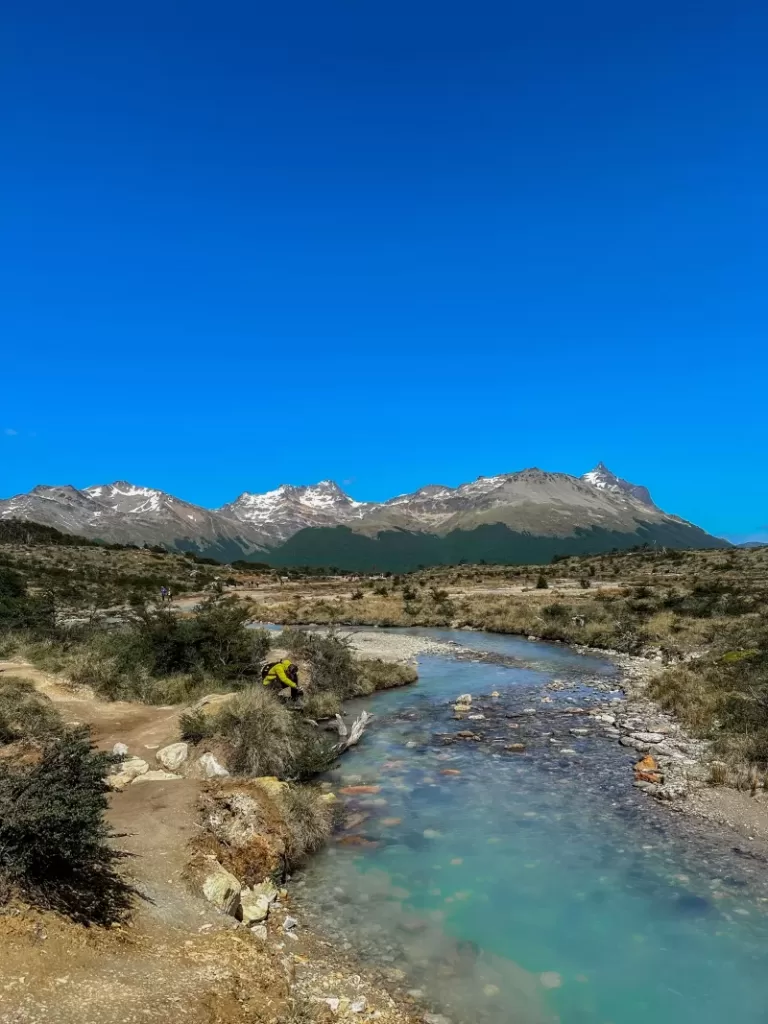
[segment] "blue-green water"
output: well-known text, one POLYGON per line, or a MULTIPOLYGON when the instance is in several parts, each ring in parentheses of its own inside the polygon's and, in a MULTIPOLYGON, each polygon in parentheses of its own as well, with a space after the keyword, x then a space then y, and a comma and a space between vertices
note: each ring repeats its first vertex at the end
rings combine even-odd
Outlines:
POLYGON ((421 990, 429 1003, 456 1022, 599 1024, 719 1024, 729 1018, 744 1024, 768 1022, 768 902, 764 863, 733 853, 733 840, 715 838, 653 803, 631 786, 631 753, 598 734, 576 739, 568 730, 591 722, 566 712, 607 696, 579 685, 597 678, 610 682, 612 665, 560 647, 489 635, 429 631, 434 635, 515 660, 515 667, 436 657, 421 657, 419 685, 373 698, 374 724, 358 748, 346 754, 332 780, 339 785, 373 784, 379 792, 346 795, 346 827, 336 843, 312 862, 298 883, 305 912, 342 947, 382 965, 406 988, 421 990), (450 699, 470 691, 487 720, 454 722, 450 699), (483 742, 445 740, 459 729, 475 728, 483 742), (544 688, 554 678, 573 685, 562 693, 544 688), (503 750, 514 741, 527 744, 523 755, 503 750), (501 698, 481 698, 496 689, 501 698))

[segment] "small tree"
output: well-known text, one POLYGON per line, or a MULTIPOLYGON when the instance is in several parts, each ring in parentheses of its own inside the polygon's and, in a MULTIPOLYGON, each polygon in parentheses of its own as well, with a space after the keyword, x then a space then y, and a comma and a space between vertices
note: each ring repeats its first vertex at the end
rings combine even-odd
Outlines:
POLYGON ((118 759, 113 755, 99 752, 92 746, 88 732, 80 727, 48 742, 38 760, 17 758, 0 759, 0 876, 8 889, 18 889, 37 905, 57 910, 83 923, 108 923, 122 918, 128 910, 135 891, 119 877, 116 867, 124 855, 109 844, 113 835, 103 817, 107 804, 105 776, 118 759))
POLYGON ((536 583, 536 589, 548 589, 548 583, 546 577, 541 573, 538 577, 536 583))

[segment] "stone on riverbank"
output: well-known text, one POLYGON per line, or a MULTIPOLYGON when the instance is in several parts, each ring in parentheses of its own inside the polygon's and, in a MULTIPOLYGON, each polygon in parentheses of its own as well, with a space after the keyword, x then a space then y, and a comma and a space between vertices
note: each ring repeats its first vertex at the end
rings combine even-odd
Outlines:
POLYGON ((220 910, 229 915, 236 915, 240 905, 241 884, 236 877, 222 867, 217 861, 213 860, 210 872, 203 881, 202 890, 206 899, 220 910))

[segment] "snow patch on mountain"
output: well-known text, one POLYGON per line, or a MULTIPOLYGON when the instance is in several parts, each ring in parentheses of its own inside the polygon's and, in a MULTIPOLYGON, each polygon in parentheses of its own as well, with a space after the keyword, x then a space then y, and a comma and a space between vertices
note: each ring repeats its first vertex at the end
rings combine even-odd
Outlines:
POLYGON ((600 490, 606 491, 621 496, 631 497, 652 508, 657 508, 647 488, 641 485, 633 484, 615 475, 600 461, 594 469, 584 474, 581 479, 600 490))

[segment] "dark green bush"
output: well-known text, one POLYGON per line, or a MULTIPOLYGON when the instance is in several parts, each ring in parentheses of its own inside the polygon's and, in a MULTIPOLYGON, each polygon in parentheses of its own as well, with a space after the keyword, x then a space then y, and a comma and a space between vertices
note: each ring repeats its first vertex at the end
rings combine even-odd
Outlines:
POLYGON ((103 817, 107 804, 105 777, 118 760, 112 755, 96 751, 86 730, 76 728, 47 743, 38 760, 0 759, 0 874, 7 891, 18 890, 34 904, 61 912, 81 922, 105 924, 123 918, 129 909, 134 891, 116 873, 123 855, 109 844, 112 834, 103 817))

